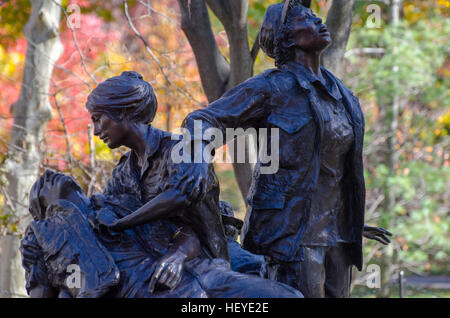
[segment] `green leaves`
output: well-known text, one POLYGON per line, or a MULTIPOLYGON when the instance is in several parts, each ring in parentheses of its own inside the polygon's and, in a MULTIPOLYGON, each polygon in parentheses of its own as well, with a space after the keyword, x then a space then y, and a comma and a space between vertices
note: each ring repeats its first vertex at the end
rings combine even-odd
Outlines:
POLYGON ((26 23, 28 19, 31 9, 30 0, 16 0, 14 1, 9 1, 3 4, 0 8, 0 45, 8 46, 22 36, 22 30, 26 23))
POLYGON ((448 102, 448 90, 444 89, 443 81, 449 81, 444 77, 436 76, 438 70, 443 64, 446 58, 447 42, 446 38, 450 30, 450 23, 448 19, 436 18, 426 23, 421 21, 415 25, 410 25, 406 22, 397 27, 387 26, 380 29, 362 28, 355 30, 351 43, 358 43, 358 47, 384 48, 385 52, 381 58, 374 56, 369 57, 368 66, 364 69, 360 88, 372 84, 375 90, 377 98, 381 104, 391 104, 394 96, 399 94, 407 98, 424 95, 426 102, 431 103, 434 98, 446 97, 448 102))
MULTIPOLYGON (((441 270, 449 260, 450 249, 448 245, 450 220, 449 205, 450 170, 448 153, 450 121, 450 97, 448 69, 444 64, 448 57, 447 46, 450 23, 445 17, 433 16, 426 19, 421 19, 414 23, 404 22, 397 27, 386 25, 379 29, 372 29, 356 26, 352 34, 351 46, 361 48, 384 48, 384 54, 359 55, 351 57, 351 64, 359 66, 356 74, 358 91, 366 116, 366 178, 368 194, 368 208, 375 202, 378 195, 394 197, 394 203, 389 212, 381 202, 371 215, 366 216, 376 224, 385 226, 394 233, 393 245, 398 257, 396 261, 400 267, 414 268, 415 271, 441 270), (401 101, 397 125, 393 131, 392 125, 392 107, 395 97, 401 101), (388 155, 392 149, 387 147, 388 137, 393 135, 395 146, 394 163, 391 168, 388 155)), ((366 252, 370 255, 376 247, 372 242, 367 242, 366 252)), ((376 258, 382 256, 375 252, 376 258)))

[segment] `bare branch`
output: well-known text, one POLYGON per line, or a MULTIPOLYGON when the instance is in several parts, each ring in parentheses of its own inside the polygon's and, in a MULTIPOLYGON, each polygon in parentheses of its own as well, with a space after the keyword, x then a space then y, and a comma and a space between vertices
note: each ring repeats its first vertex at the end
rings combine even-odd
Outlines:
POLYGON ((248 41, 247 24, 248 4, 248 0, 230 0, 226 1, 216 0, 205 0, 210 8, 222 23, 224 27, 229 40, 230 54, 230 66, 231 64, 230 78, 228 82, 227 89, 234 87, 247 79, 253 74, 253 62, 248 41))
POLYGON ((16 208, 13 203, 7 191, 2 187, 1 186, 1 191, 3 195, 6 200, 6 203, 10 209, 10 211, 14 214, 16 210, 16 208))
POLYGON ((384 200, 385 197, 384 194, 380 194, 372 204, 369 209, 368 209, 366 213, 367 215, 371 215, 378 207, 384 200))
POLYGON ((332 43, 326 50, 322 56, 322 61, 325 67, 329 69, 332 72, 339 76, 341 70, 342 60, 343 60, 349 37, 352 23, 353 12, 355 5, 355 0, 333 0, 332 4, 327 17, 326 23, 331 35, 332 43))
POLYGON ((250 52, 253 63, 254 66, 254 64, 258 55, 260 48, 259 35, 259 31, 256 37, 252 47, 251 52, 250 52))
POLYGON ((372 54, 377 55, 382 55, 387 51, 383 48, 355 48, 350 50, 345 53, 345 57, 348 57, 354 55, 372 54))
POLYGON ((53 0, 53 2, 61 8, 68 23, 69 28, 71 31, 74 44, 80 56, 82 65, 84 70, 94 82, 95 84, 99 84, 95 78, 88 70, 85 61, 85 57, 83 53, 78 44, 75 31, 72 24, 66 11, 62 5, 53 0))
POLYGON ((143 43, 147 51, 160 70, 168 84, 172 86, 184 96, 195 103, 199 106, 203 106, 203 104, 198 101, 194 98, 188 93, 171 81, 171 80, 165 72, 162 65, 156 56, 153 52, 148 43, 135 26, 132 21, 128 11, 128 5, 127 0, 124 0, 124 11, 129 25, 135 34, 143 43))
POLYGON ((139 4, 140 3, 144 6, 149 10, 149 15, 151 11, 152 12, 157 14, 165 18, 171 22, 179 26, 181 26, 179 22, 173 19, 167 15, 154 9, 150 4, 148 0, 147 3, 141 0, 139 0, 139 4))
POLYGON ((67 147, 67 153, 69 160, 70 165, 72 168, 73 164, 73 160, 74 161, 71 151, 71 146, 70 139, 68 131, 63 114, 61 108, 61 107, 57 98, 57 97, 56 93, 54 97, 56 107, 62 124, 67 147))

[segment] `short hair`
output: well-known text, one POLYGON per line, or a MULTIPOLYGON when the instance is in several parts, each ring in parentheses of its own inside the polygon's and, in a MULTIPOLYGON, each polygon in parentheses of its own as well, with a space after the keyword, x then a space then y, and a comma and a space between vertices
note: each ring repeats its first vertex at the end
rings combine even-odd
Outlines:
POLYGON ((43 174, 33 185, 30 191, 29 198, 29 211, 32 216, 34 220, 41 220, 45 218, 45 210, 46 208, 41 205, 40 197, 39 195, 45 181, 45 178, 43 174))
POLYGON ((77 190, 82 193, 83 192, 80 186, 75 181, 72 177, 63 174, 49 169, 47 169, 32 186, 29 196, 29 211, 32 216, 34 220, 40 220, 45 219, 47 206, 43 206, 41 198, 41 190, 47 183, 54 184, 56 176, 64 175, 66 178, 65 180, 71 179, 71 184, 74 188, 74 190, 77 190))
POLYGON ((101 83, 94 89, 88 97, 86 108, 91 112, 98 112, 103 113, 117 121, 121 121, 125 120, 131 122, 147 124, 151 123, 156 115, 157 107, 157 100, 152 87, 148 82, 144 81, 142 75, 134 71, 125 71, 119 76, 112 77, 101 83))

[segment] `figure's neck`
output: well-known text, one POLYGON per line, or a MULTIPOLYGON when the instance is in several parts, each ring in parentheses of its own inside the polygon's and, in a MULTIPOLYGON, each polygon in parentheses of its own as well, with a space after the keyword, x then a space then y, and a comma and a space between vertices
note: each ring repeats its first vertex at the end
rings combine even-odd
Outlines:
POLYGON ((71 191, 67 196, 62 199, 64 199, 71 202, 79 208, 81 209, 89 207, 90 201, 82 192, 78 191, 71 191))
POLYGON ((323 77, 322 76, 320 68, 320 63, 321 51, 319 52, 315 51, 309 52, 302 51, 304 50, 297 49, 295 52, 295 57, 294 61, 302 65, 310 72, 315 75, 319 78, 323 77))
POLYGON ((127 139, 124 143, 124 145, 131 149, 133 151, 141 158, 144 156, 146 148, 146 140, 145 140, 148 129, 148 125, 140 124, 134 124, 130 125, 129 130, 127 134, 127 139))

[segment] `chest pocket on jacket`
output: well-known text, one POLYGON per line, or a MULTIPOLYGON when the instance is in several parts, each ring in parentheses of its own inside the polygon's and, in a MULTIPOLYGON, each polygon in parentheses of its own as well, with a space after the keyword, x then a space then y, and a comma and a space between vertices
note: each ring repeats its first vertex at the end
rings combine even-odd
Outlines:
POLYGON ((308 100, 304 97, 296 96, 296 98, 289 98, 279 107, 273 109, 267 120, 271 124, 276 126, 282 129, 289 134, 292 134, 297 132, 308 123, 312 120, 312 118, 308 100))

